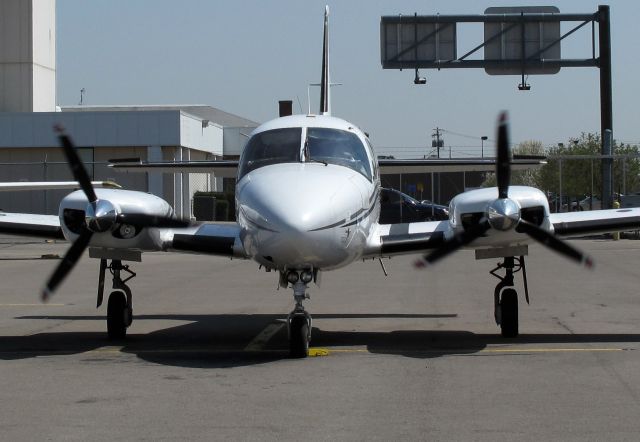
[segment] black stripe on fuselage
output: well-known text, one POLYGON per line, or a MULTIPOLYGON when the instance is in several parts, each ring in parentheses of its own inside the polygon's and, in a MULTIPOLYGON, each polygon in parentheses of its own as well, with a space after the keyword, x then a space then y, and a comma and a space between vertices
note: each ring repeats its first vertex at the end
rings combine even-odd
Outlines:
POLYGON ((372 205, 367 211, 366 213, 357 219, 341 227, 346 227, 354 225, 358 223, 370 215, 373 210, 374 210, 375 206, 376 205, 372 205))
POLYGON ((346 222, 346 219, 343 219, 330 225, 325 226, 318 228, 310 230, 310 232, 313 232, 328 229, 335 227, 339 227, 340 226, 346 222))
POLYGON ((233 256, 233 246, 235 242, 235 237, 219 237, 192 235, 175 234, 173 238, 172 248, 176 250, 204 253, 227 256, 233 256))
POLYGON ((350 216, 348 224, 346 219, 344 219, 326 226, 310 230, 312 232, 323 230, 336 227, 348 227, 354 225, 358 223, 370 215, 373 210, 374 211, 376 198, 379 193, 379 187, 376 187, 372 193, 371 197, 369 199, 371 206, 367 209, 362 208, 350 216), (366 210, 364 215, 357 217, 362 213, 366 210))
POLYGON ((438 231, 430 233, 400 234, 389 234, 391 235, 381 237, 381 255, 390 254, 416 252, 439 247, 445 242, 444 233, 438 231))

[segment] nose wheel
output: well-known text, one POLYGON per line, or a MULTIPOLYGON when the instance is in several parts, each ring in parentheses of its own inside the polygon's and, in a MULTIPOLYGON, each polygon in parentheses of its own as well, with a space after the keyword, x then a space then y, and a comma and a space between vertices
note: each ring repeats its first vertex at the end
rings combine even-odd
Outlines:
POLYGON ((128 265, 122 265, 121 260, 112 260, 110 265, 107 265, 106 259, 101 260, 99 279, 97 303, 97 307, 101 306, 103 299, 105 273, 108 268, 113 276, 113 290, 109 296, 107 307, 107 332, 109 340, 123 340, 126 336, 126 330, 132 323, 133 318, 132 307, 132 292, 125 283, 137 275, 130 270, 128 265), (129 275, 124 281, 121 277, 121 271, 126 271, 129 275))
POLYGON ((517 293, 514 289, 508 288, 503 290, 500 302, 501 320, 500 325, 501 331, 501 335, 506 338, 514 338, 518 336, 519 332, 518 304, 517 293))
POLYGON ((310 338, 310 326, 309 328, 310 319, 305 315, 294 315, 289 321, 289 347, 290 357, 295 358, 306 358, 308 354, 310 338))
POLYGON ((311 337, 312 320, 311 316, 304 308, 303 303, 304 299, 310 298, 306 292, 307 284, 300 281, 293 284, 294 294, 294 298, 296 305, 293 311, 289 314, 287 319, 289 342, 289 352, 291 358, 305 358, 308 356, 309 344, 311 337))
POLYGON ((501 281, 496 285, 494 292, 495 320, 500 327, 502 337, 509 338, 516 338, 519 334, 519 326, 518 295, 514 287, 514 273, 522 270, 524 283, 525 297, 527 303, 529 303, 529 297, 524 256, 518 258, 512 257, 505 257, 503 262, 490 272, 490 273, 501 281), (497 271, 503 268, 505 269, 505 276, 497 275, 497 271))
POLYGON ((126 336, 126 330, 131 321, 131 316, 125 293, 121 291, 113 291, 109 297, 107 308, 107 326, 108 338, 111 340, 123 340, 126 336))

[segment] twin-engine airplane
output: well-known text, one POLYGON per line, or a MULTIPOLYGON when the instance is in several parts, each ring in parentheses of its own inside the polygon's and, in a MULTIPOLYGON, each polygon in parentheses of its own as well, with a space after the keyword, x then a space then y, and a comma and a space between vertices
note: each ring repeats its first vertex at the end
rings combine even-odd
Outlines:
MULTIPOLYGON (((344 267, 357 260, 381 258, 402 254, 427 254, 417 262, 418 268, 432 263, 461 247, 476 249, 476 258, 503 258, 502 263, 491 272, 500 279, 494 291, 495 318, 505 338, 518 335, 518 307, 513 274, 522 268, 527 299, 525 260, 528 244, 536 241, 584 265, 591 266, 591 259, 558 236, 640 228, 640 209, 609 210, 551 214, 546 197, 539 189, 510 185, 510 171, 517 163, 510 158, 506 113, 499 119, 496 169, 498 187, 463 192, 450 202, 449 220, 400 224, 379 224, 380 202, 380 173, 386 167, 407 167, 410 162, 377 160, 367 136, 353 124, 330 115, 327 9, 325 13, 320 114, 282 117, 263 124, 251 134, 239 162, 127 164, 113 165, 116 169, 190 171, 237 169, 236 205, 237 224, 210 223, 197 225, 176 218, 170 205, 161 198, 141 192, 115 189, 94 189, 68 135, 61 131, 59 137, 74 175, 82 190, 71 193, 62 200, 58 216, 15 214, 0 215, 0 231, 56 236, 60 234, 74 242, 47 282, 42 295, 46 301, 88 248, 90 257, 100 259, 97 306, 102 303, 106 269, 113 273, 113 290, 109 297, 107 311, 107 329, 109 338, 123 339, 132 320, 132 294, 126 282, 135 275, 123 261, 140 261, 143 251, 177 251, 250 259, 278 273, 280 286, 293 288, 295 307, 287 318, 290 352, 293 357, 307 357, 312 327, 311 316, 303 307, 310 283, 317 282, 320 272, 344 267), (505 276, 498 276, 496 269, 505 269, 505 276)), ((419 170, 442 170, 443 165, 458 167, 486 167, 488 160, 440 162, 419 161, 419 170)))

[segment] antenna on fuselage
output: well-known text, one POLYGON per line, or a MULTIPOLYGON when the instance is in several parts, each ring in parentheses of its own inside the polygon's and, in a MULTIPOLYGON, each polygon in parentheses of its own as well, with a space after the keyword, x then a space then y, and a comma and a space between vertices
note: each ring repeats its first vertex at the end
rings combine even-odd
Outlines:
POLYGON ((323 48, 322 61, 322 70, 320 88, 321 88, 320 105, 320 115, 331 115, 330 96, 330 86, 329 63, 329 51, 328 28, 329 7, 328 4, 325 8, 324 23, 323 48))

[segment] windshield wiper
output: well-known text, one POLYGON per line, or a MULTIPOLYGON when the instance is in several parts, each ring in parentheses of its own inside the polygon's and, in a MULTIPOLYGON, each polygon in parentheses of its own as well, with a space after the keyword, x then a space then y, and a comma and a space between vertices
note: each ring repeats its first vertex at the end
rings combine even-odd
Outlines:
POLYGON ((328 166, 328 162, 321 160, 313 158, 311 158, 308 147, 308 138, 305 139, 304 148, 305 162, 314 162, 323 164, 324 166, 328 166))

